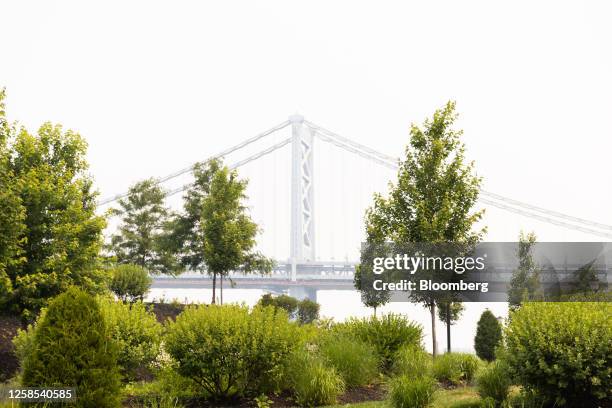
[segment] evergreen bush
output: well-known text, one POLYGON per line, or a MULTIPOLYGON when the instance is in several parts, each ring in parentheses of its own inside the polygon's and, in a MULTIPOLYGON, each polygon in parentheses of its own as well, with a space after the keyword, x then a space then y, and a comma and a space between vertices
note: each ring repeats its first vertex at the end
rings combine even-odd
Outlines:
POLYGON ((495 350, 502 340, 502 328, 497 319, 490 310, 485 310, 482 314, 478 322, 476 335, 474 339, 474 347, 479 358, 488 361, 493 361, 495 357, 495 350))
POLYGON ((77 391, 76 407, 87 407, 98 408, 119 406, 120 375, 117 360, 117 347, 111 337, 105 321, 95 298, 76 288, 72 288, 51 301, 41 320, 33 327, 33 337, 27 347, 29 351, 22 362, 22 384, 26 387, 75 387, 77 391))

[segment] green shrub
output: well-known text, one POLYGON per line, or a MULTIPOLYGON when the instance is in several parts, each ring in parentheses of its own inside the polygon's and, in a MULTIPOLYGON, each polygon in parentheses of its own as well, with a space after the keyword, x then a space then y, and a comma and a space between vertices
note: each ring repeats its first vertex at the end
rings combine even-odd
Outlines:
POLYGON ((501 342, 502 336, 502 328, 500 323, 490 310, 485 310, 482 314, 478 322, 476 335, 474 339, 474 346, 477 356, 487 361, 492 361, 495 357, 495 350, 501 342))
POLYGON ((389 314, 379 317, 374 316, 360 319, 352 318, 343 323, 339 323, 332 328, 333 331, 352 337, 357 338, 375 347, 380 358, 384 369, 389 369, 392 364, 393 357, 401 347, 408 345, 415 345, 420 346, 422 342, 423 333, 420 325, 410 321, 402 316, 394 314, 389 314))
POLYGON ((392 407, 397 408, 424 408, 429 406, 433 400, 436 389, 435 381, 430 376, 416 377, 400 376, 390 381, 390 390, 389 397, 392 407))
POLYGON ((491 398, 494 402, 494 406, 498 407, 507 399, 511 383, 507 368, 503 361, 495 361, 478 373, 476 379, 478 394, 484 399, 491 398))
POLYGON ((299 323, 306 324, 311 323, 319 318, 320 305, 317 303, 309 299, 304 299, 298 303, 298 308, 297 315, 299 323))
POLYGON ((259 301, 257 305, 264 306, 271 306, 283 309, 287 314, 291 318, 295 316, 297 311, 299 301, 296 298, 283 294, 277 296, 267 293, 262 296, 259 301))
POLYGON ((374 347, 358 339, 354 339, 343 336, 337 336, 331 335, 324 338, 320 345, 319 349, 320 353, 330 365, 334 367, 343 379, 347 387, 355 387, 369 384, 378 374, 379 360, 374 347))
POLYGON ((288 384, 294 395, 295 400, 299 406, 309 407, 335 404, 338 396, 344 392, 345 385, 341 377, 333 367, 327 366, 323 360, 305 351, 301 351, 293 354, 289 363, 288 374, 288 384))
POLYGON ((439 381, 457 385, 463 382, 470 382, 474 377, 479 365, 479 361, 477 357, 473 355, 465 353, 446 353, 435 358, 433 362, 433 376, 439 381))
POLYGON ((403 375, 411 378, 425 376, 431 376, 432 372, 432 356, 424 350, 421 346, 413 345, 408 345, 401 348, 396 354, 393 363, 393 372, 397 375, 403 375))
POLYGON ((612 320, 612 304, 605 302, 600 303, 590 302, 575 303, 571 302, 557 303, 536 302, 523 304, 520 309, 512 313, 506 332, 507 349, 503 358, 507 361, 511 373, 520 384, 559 405, 572 406, 596 406, 605 400, 609 401, 612 387, 612 320))
POLYGON ((162 334, 162 326, 158 323, 154 313, 147 310, 143 303, 127 304, 105 297, 100 297, 98 301, 111 334, 119 349, 118 361, 124 377, 131 380, 136 377, 136 370, 140 368, 147 368, 155 359, 159 353, 162 334))
POLYGON ((280 381, 288 356, 303 343, 300 328, 289 321, 286 314, 268 307, 257 307, 250 313, 247 307, 237 305, 187 307, 177 318, 176 321, 169 324, 166 339, 166 350, 177 361, 179 373, 198 382, 214 399, 223 399, 251 392, 259 394, 275 387, 280 381))
POLYGON ((119 407, 118 399, 120 382, 119 368, 117 362, 117 348, 111 338, 98 304, 94 298, 78 289, 72 288, 52 300, 42 318, 34 327, 31 342, 27 347, 31 351, 22 362, 23 371, 22 380, 23 386, 34 387, 73 386, 77 388, 78 397, 75 403, 75 407, 119 407))
POLYGON ((120 300, 134 302, 137 300, 142 300, 148 291, 152 283, 152 280, 147 271, 143 268, 139 266, 130 264, 124 264, 116 267, 112 272, 112 277, 109 288, 120 300))

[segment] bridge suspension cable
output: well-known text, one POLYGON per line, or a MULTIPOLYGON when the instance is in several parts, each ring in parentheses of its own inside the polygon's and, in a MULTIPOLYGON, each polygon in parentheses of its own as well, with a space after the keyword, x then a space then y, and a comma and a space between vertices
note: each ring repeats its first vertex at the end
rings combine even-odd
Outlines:
MULTIPOLYGON (((287 120, 268 130, 246 140, 206 159, 200 163, 205 163, 225 156, 243 148, 269 135, 286 127, 291 123, 287 120)), ((190 172, 194 170, 195 163, 190 166, 165 176, 158 179, 156 184, 160 184, 190 172)), ((128 192, 126 192, 98 201, 99 206, 105 205, 118 200, 127 196, 128 192)))
MULTIPOLYGON (((536 206, 484 190, 481 190, 480 202, 500 209, 559 226, 607 238, 612 238, 612 226, 536 206)), ((377 164, 396 171, 400 163, 399 159, 377 151, 369 147, 339 135, 309 121, 303 121, 304 125, 311 129, 313 133, 321 140, 367 159, 377 164)), ((235 152, 284 128, 291 124, 291 120, 287 120, 272 128, 225 150, 205 160, 204 163, 216 158, 220 158, 235 152)), ((231 165, 230 168, 234 169, 268 154, 290 143, 292 138, 286 138, 280 142, 231 165)), ((158 179, 157 185, 190 172, 194 169, 195 164, 158 179)), ((125 197, 129 194, 125 192, 102 200, 97 205, 105 205, 125 197)), ((187 184, 166 193, 168 197, 188 189, 193 184, 187 184)))
MULTIPOLYGON (((230 169, 235 169, 257 159, 273 152, 283 147, 291 142, 291 137, 288 137, 280 142, 248 157, 237 162, 229 166, 230 169)), ((194 183, 189 183, 170 191, 166 193, 166 197, 168 197, 184 191, 191 187, 194 183)))
MULTIPOLYGON (((480 202, 508 211, 521 215, 556 225, 575 230, 608 238, 612 238, 612 234, 598 230, 612 231, 612 226, 536 206, 496 194, 485 190, 481 190, 481 195, 486 197, 479 197, 480 202), (555 218, 573 222, 574 224, 567 222, 560 221, 555 218)), ((373 149, 355 142, 349 142, 351 139, 344 138, 332 132, 326 131, 324 128, 305 122, 314 130, 316 135, 322 140, 326 142, 331 143, 341 148, 391 169, 397 170, 399 159, 377 152, 373 149)))

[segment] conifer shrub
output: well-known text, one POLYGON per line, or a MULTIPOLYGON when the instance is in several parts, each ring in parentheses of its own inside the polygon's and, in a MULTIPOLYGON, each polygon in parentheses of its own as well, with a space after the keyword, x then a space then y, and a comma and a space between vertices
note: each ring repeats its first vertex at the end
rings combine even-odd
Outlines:
POLYGON ((612 328, 612 304, 607 302, 527 302, 510 315, 510 321, 505 333, 507 350, 503 354, 503 358, 508 365, 511 375, 527 390, 538 396, 549 399, 549 403, 559 406, 594 406, 610 404, 610 391, 612 387, 612 328))
POLYGON ((482 314, 478 322, 476 335, 474 339, 474 347, 477 355, 480 358, 487 361, 493 361, 495 357, 495 351, 502 339, 502 328, 500 323, 490 310, 485 310, 482 314))
POLYGON ((77 391, 76 407, 94 407, 99 408, 119 406, 120 375, 117 360, 117 347, 110 335, 108 328, 95 298, 76 288, 71 288, 51 301, 41 320, 32 328, 33 334, 24 349, 22 364, 22 384, 26 387, 75 387, 77 391))
POLYGON ((267 307, 255 307, 251 313, 247 307, 235 305, 200 305, 186 308, 168 327, 165 342, 165 348, 177 364, 177 369, 180 374, 191 379, 201 386, 214 400, 225 400, 249 394, 258 395, 276 388, 282 379, 289 355, 303 343, 300 327, 289 321, 286 313, 267 307))

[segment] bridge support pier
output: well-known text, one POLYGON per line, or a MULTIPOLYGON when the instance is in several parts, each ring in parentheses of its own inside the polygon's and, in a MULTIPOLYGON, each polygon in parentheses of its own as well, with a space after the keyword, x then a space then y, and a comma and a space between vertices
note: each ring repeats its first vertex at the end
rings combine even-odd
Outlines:
POLYGON ((304 118, 300 115, 294 115, 289 118, 292 127, 291 194, 291 216, 290 247, 291 281, 297 281, 297 264, 315 260, 314 202, 313 152, 314 148, 314 135, 311 129, 304 126, 304 118))

